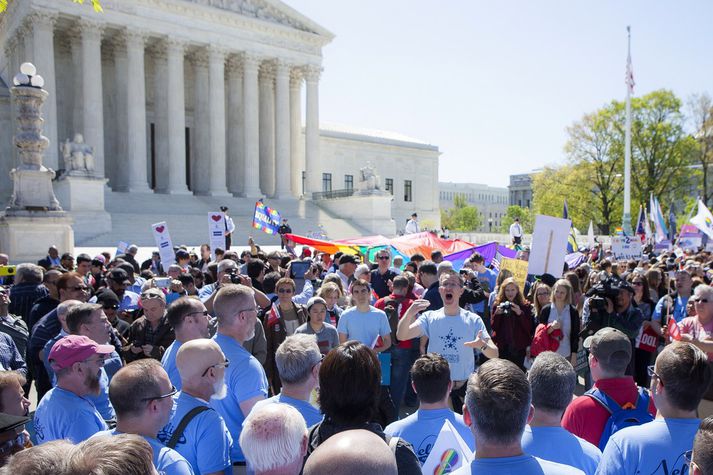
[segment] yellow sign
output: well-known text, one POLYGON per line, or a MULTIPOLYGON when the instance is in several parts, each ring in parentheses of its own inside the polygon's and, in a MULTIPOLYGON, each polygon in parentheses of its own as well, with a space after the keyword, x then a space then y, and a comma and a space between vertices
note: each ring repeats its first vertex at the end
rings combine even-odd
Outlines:
POLYGON ((500 261, 500 270, 508 270, 513 273, 513 277, 520 287, 520 290, 524 292, 524 287, 528 271, 528 262, 523 260, 502 257, 500 261))

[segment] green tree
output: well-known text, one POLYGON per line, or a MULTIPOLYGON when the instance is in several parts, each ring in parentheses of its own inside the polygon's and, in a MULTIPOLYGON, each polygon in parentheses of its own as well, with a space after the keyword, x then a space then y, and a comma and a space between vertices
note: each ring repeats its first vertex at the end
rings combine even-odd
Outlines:
POLYGON ((506 213, 501 223, 500 233, 508 233, 510 225, 514 222, 515 218, 519 218, 519 221, 524 233, 532 233, 534 222, 534 215, 530 209, 525 207, 521 207, 516 205, 510 205, 507 209, 506 213))
POLYGON ((446 210, 441 210, 441 226, 446 227, 449 229, 459 231, 473 231, 480 227, 482 220, 480 214, 475 206, 468 205, 465 195, 457 194, 454 197, 454 207, 446 210))
POLYGON ((600 223, 601 215, 596 207, 592 205, 592 191, 591 186, 586 186, 589 180, 591 167, 588 163, 577 165, 568 164, 560 167, 547 167, 541 172, 534 175, 532 184, 533 194, 533 213, 558 217, 562 216, 565 198, 567 200, 569 216, 576 228, 580 230, 586 229, 591 219, 600 223))
POLYGON ((700 195, 706 206, 709 206, 713 200, 713 191, 709 186, 710 176, 709 166, 713 165, 713 101, 709 95, 704 93, 693 95, 689 100, 690 119, 694 130, 694 137, 696 141, 696 148, 694 152, 694 160, 701 168, 700 172, 701 178, 700 195))

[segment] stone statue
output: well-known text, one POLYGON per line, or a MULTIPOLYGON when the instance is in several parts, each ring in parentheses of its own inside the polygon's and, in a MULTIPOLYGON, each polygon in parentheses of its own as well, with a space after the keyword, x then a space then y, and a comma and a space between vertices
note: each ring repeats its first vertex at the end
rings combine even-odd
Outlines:
POLYGON ((379 176, 375 174, 375 170, 368 161, 366 165, 360 169, 360 180, 357 187, 358 191, 363 194, 368 194, 380 191, 379 182, 379 176))
POLYGON ((74 175, 93 175, 95 167, 95 163, 93 155, 93 148, 84 143, 83 134, 76 133, 72 142, 67 139, 64 143, 60 145, 60 151, 63 157, 66 169, 66 173, 74 175))

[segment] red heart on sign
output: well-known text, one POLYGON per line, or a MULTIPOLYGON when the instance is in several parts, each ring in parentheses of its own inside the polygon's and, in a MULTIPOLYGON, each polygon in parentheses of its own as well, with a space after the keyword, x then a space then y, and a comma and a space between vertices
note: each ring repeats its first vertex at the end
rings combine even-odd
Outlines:
POLYGON ((163 226, 158 226, 155 228, 157 232, 162 233, 165 229, 165 227, 163 226))
POLYGON ((222 217, 221 215, 212 215, 211 218, 216 222, 220 221, 222 217))

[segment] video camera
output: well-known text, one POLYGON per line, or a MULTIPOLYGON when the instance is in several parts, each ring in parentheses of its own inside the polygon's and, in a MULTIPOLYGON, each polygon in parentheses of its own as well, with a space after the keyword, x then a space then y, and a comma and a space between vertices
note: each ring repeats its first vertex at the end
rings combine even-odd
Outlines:
POLYGON ((590 297, 589 302, 590 311, 606 313, 607 302, 606 299, 608 299, 613 303, 618 296, 621 290, 618 279, 612 278, 610 277, 591 288, 586 294, 587 297, 590 297))

